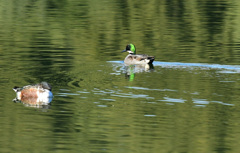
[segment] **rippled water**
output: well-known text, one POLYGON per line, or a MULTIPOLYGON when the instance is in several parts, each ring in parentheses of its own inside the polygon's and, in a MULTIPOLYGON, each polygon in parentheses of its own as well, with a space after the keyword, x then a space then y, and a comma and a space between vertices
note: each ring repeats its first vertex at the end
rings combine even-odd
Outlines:
POLYGON ((0 1, 0 86, 0 125, 0 152, 104 152, 108 153, 125 152, 190 152, 198 153, 207 152, 239 152, 239 100, 240 69, 239 52, 239 2, 233 1, 151 1, 147 2, 131 1, 64 1, 55 1, 51 0, 41 1, 22 1, 0 1), (48 81, 53 87, 53 98, 50 103, 37 105, 24 102, 14 101, 15 95, 13 87, 37 83, 43 81, 48 81), (123 60, 126 55, 121 52, 129 42, 136 44, 137 52, 156 56, 153 66, 125 66, 123 60))

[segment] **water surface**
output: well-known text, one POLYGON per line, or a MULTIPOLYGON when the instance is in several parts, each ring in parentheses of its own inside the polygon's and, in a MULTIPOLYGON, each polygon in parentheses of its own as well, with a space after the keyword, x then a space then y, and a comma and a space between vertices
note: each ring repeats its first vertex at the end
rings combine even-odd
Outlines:
POLYGON ((84 1, 66 0, 56 1, 49 0, 43 1, 22 1, 16 1, 0 2, 0 86, 0 122, 1 126, 0 131, 0 152, 104 152, 108 153, 125 152, 190 152, 198 153, 207 152, 225 152, 232 153, 239 152, 239 100, 240 83, 239 74, 240 70, 239 51, 239 2, 233 1, 153 1, 149 2, 129 1, 84 1), (49 104, 38 106, 13 102, 15 95, 12 89, 15 85, 20 86, 37 83, 42 81, 48 81, 53 87, 54 98, 49 104), (125 67, 123 60, 126 54, 120 53, 128 43, 135 43, 138 52, 156 56, 152 67, 138 66, 125 67))

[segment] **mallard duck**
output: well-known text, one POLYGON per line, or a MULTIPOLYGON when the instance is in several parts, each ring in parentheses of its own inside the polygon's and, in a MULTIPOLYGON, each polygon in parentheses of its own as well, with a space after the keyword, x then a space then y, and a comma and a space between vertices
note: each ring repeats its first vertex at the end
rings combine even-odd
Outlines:
POLYGON ((131 44, 129 44, 125 47, 127 48, 121 52, 127 52, 129 53, 124 60, 124 63, 128 65, 144 64, 152 64, 155 58, 153 57, 155 56, 149 56, 145 54, 136 54, 136 49, 135 45, 131 44))

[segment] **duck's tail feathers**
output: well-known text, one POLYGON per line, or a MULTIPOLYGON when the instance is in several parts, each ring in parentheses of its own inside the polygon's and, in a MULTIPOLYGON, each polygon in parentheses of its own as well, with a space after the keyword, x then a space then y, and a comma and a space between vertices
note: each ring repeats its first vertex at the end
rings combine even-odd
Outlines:
POLYGON ((150 60, 149 64, 152 64, 155 59, 155 57, 153 56, 148 56, 149 61, 150 60))
POLYGON ((13 90, 16 92, 20 91, 22 89, 16 86, 14 86, 13 90))

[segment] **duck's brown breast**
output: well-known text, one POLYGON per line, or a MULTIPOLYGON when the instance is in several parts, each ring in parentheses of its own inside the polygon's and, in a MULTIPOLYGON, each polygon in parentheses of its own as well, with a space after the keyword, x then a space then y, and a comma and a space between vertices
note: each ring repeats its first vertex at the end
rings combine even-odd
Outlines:
POLYGON ((39 93, 38 89, 34 88, 31 88, 27 89, 23 89, 21 92, 21 98, 28 97, 38 97, 38 91, 39 93))

